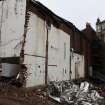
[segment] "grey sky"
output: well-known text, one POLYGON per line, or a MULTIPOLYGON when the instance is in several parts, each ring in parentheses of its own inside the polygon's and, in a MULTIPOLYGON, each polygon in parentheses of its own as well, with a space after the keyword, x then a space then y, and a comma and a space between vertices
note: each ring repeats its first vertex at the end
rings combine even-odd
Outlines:
POLYGON ((58 15, 68 20, 78 27, 80 29, 86 28, 85 27, 86 22, 92 23, 90 24, 94 27, 92 28, 95 28, 95 24, 98 17, 102 20, 104 20, 105 18, 105 0, 36 0, 41 2, 54 12, 58 15))

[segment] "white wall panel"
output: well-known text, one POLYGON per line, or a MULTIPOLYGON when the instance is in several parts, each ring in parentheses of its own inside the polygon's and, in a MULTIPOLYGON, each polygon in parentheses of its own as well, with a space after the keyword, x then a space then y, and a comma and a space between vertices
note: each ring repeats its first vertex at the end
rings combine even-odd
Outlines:
POLYGON ((49 81, 58 81, 67 80, 69 79, 70 65, 70 35, 69 35, 61 30, 59 29, 58 29, 52 25, 51 28, 51 30, 49 32, 49 44, 48 59, 48 73, 49 81))
POLYGON ((26 43, 24 49, 24 53, 28 55, 25 56, 24 64, 26 65, 28 74, 29 74, 27 78, 26 85, 26 87, 30 87, 39 85, 43 85, 45 82, 45 56, 46 52, 45 54, 46 50, 46 35, 47 35, 45 20, 44 22, 41 18, 34 14, 30 12, 30 17, 28 26, 28 30, 26 38, 26 43))
POLYGON ((2 16, 1 22, 2 26, 0 30, 1 30, 1 42, 0 44, 1 54, 0 56, 3 57, 19 56, 20 54, 21 45, 20 42, 21 42, 23 37, 22 37, 24 33, 25 16, 26 6, 26 0, 4 0, 3 3, 3 4, 2 6, 0 2, 0 19, 2 16), (16 51, 18 46, 18 49, 19 47, 18 52, 16 51))
POLYGON ((25 56, 25 62, 24 62, 27 68, 27 76, 26 83, 26 87, 32 87, 40 85, 44 85, 45 81, 45 59, 43 58, 38 58, 31 56, 25 56))
POLYGON ((71 78, 74 79, 84 78, 85 77, 84 64, 84 56, 82 55, 76 54, 78 53, 73 53, 71 56, 71 69, 72 73, 71 78))
MULTIPOLYGON (((30 13, 30 18, 28 26, 28 30, 29 29, 27 33, 26 42, 24 50, 26 55, 25 56, 24 64, 26 65, 27 69, 29 75, 28 75, 26 83, 26 87, 30 87, 39 85, 43 85, 45 82, 45 63, 46 45, 46 39, 47 33, 45 21, 41 19, 41 18, 36 15, 32 13, 30 13), (35 57, 38 56, 40 57, 35 57)), ((52 25, 51 28, 50 32, 49 30, 48 43, 49 48, 48 55, 48 81, 55 81, 55 80, 59 81, 63 80, 67 80, 69 79, 70 63, 70 35, 69 35, 62 31, 56 28, 52 25), (65 54, 65 59, 64 56, 64 52, 65 54), (65 49, 66 51, 63 50, 65 49), (64 48, 65 47, 67 48, 64 48)))

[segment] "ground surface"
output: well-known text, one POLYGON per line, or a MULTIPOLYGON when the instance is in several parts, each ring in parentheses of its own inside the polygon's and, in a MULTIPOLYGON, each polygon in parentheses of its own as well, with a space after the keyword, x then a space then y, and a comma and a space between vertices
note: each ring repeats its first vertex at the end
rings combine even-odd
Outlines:
MULTIPOLYGON (((2 82, 0 82, 0 105, 59 105, 59 104, 53 101, 47 97, 46 90, 45 88, 41 88, 30 90, 28 90, 28 91, 22 88, 19 88, 8 83, 2 82)), ((96 88, 101 95, 105 97, 105 84, 99 83, 94 84, 97 85, 96 88)))
POLYGON ((19 88, 8 83, 2 82, 0 82, 0 105, 57 105, 57 104, 49 99, 48 99, 45 88, 38 89, 28 90, 21 88, 19 88))

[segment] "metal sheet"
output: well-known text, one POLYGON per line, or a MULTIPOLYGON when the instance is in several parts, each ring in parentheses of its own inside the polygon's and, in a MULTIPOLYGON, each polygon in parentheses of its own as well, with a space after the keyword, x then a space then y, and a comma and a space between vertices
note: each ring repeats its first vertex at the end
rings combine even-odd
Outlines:
POLYGON ((57 99, 61 98, 60 99, 60 103, 62 104, 73 105, 104 105, 105 103, 104 97, 100 96, 100 94, 95 90, 95 86, 94 86, 91 84, 87 82, 86 81, 81 83, 80 86, 75 84, 70 81, 64 81, 60 82, 51 82, 49 85, 48 91, 50 95, 49 95, 51 98, 51 95, 54 100, 59 102, 59 100, 56 100, 56 97, 58 97, 57 99))

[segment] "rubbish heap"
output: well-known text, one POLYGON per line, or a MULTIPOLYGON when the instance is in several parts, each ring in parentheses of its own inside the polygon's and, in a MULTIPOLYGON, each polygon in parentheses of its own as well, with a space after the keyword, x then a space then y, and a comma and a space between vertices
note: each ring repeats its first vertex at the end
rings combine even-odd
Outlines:
POLYGON ((96 91, 94 86, 91 84, 87 82, 83 82, 79 85, 77 85, 70 81, 63 81, 61 82, 51 82, 49 85, 49 94, 54 97, 59 97, 60 99, 60 103, 62 103, 64 105, 64 104, 75 105, 105 105, 104 98, 105 97, 100 96, 100 94, 96 91))

